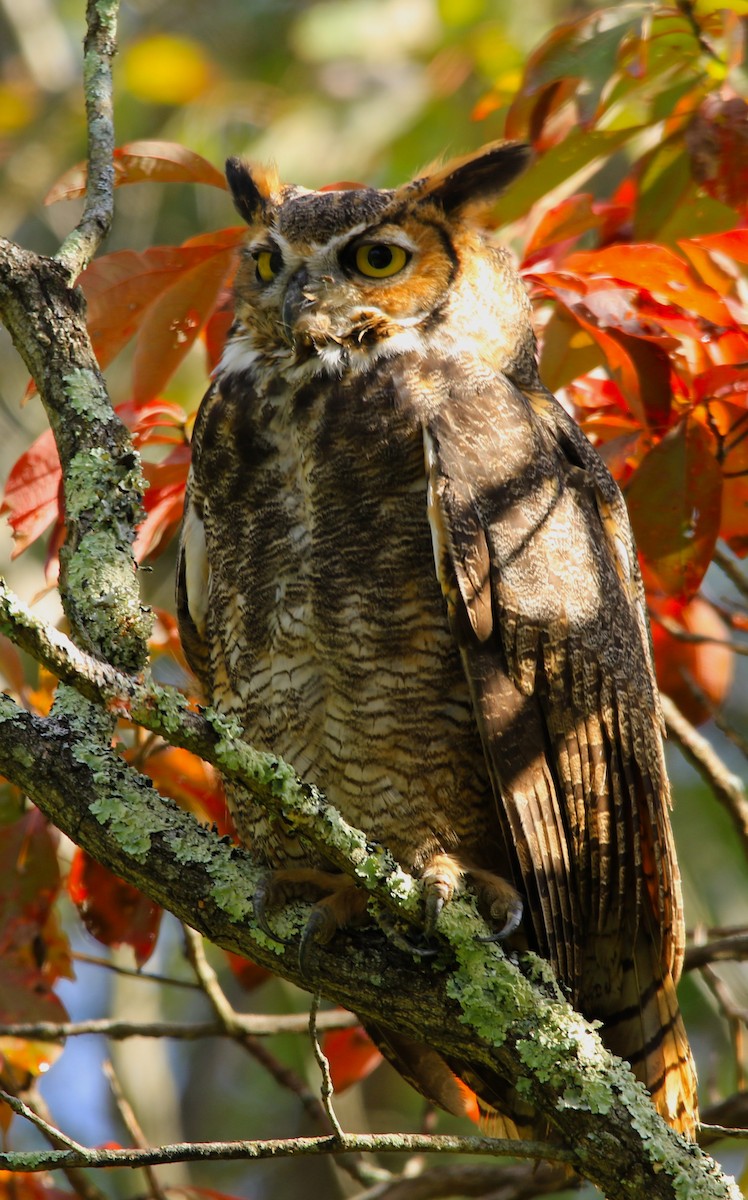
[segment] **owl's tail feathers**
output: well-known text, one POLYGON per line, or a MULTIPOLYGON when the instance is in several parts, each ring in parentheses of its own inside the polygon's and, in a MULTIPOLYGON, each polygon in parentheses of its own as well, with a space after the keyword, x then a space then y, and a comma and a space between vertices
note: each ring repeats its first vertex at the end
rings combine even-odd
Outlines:
POLYGON ((669 971, 663 970, 654 946, 637 938, 630 969, 624 978, 618 1011, 604 1018, 603 1040, 614 1053, 628 1060, 636 1076, 647 1088, 660 1115, 677 1131, 693 1139, 698 1121, 697 1083, 694 1062, 678 1004, 675 985, 669 971))
POLYGON ((404 1037, 380 1026, 366 1022, 365 1028, 379 1050, 405 1080, 428 1100, 456 1116, 464 1116, 474 1121, 487 1136, 510 1139, 533 1138, 544 1135, 538 1128, 538 1114, 522 1099, 511 1085, 497 1075, 488 1080, 480 1079, 461 1064, 450 1064, 433 1048, 404 1037), (459 1070, 463 1078, 457 1078, 454 1070, 459 1070))

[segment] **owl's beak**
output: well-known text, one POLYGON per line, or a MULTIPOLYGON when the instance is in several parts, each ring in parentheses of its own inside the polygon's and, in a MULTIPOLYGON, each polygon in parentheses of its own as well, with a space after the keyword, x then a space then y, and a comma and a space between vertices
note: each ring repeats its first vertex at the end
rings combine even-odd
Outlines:
POLYGON ((296 329, 299 318, 304 311, 312 307, 314 301, 310 299, 306 291, 308 284, 308 276, 306 268, 302 267, 289 280, 283 302, 281 314, 284 331, 288 341, 292 344, 296 341, 296 329))

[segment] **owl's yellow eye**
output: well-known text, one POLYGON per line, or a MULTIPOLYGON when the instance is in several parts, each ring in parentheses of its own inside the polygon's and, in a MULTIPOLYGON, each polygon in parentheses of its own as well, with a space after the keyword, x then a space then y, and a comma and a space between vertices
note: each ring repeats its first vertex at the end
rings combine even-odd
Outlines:
POLYGON ((363 275, 370 278, 385 278, 395 275, 404 268, 410 257, 407 251, 398 245, 389 243, 366 243, 359 246, 356 251, 354 260, 356 269, 363 275))
POLYGON ((256 276, 259 282, 268 283, 272 281, 282 268, 283 260, 280 251, 260 250, 254 253, 256 261, 256 276))

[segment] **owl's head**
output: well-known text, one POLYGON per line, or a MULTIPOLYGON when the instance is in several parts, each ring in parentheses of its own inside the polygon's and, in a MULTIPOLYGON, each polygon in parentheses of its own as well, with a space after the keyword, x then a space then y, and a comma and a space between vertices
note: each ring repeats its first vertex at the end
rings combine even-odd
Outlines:
POLYGON ((502 250, 488 245, 480 221, 500 193, 524 167, 529 150, 522 143, 492 143, 473 154, 450 162, 392 191, 345 184, 318 192, 280 183, 275 171, 253 167, 238 159, 228 159, 227 177, 237 209, 250 228, 236 283, 237 330, 224 360, 225 369, 241 370, 259 359, 272 360, 276 368, 294 375, 364 369, 379 358, 405 352, 425 352, 429 333, 439 317, 445 318, 455 338, 485 339, 486 327, 497 336, 517 305, 526 319, 527 300, 502 250))

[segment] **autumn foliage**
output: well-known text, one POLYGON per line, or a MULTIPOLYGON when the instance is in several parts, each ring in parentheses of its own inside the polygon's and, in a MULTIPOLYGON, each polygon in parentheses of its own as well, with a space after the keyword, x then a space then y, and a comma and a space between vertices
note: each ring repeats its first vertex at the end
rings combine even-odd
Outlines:
MULTIPOLYGON (((499 237, 511 238, 536 306, 542 378, 575 415, 624 489, 639 549, 654 626, 655 655, 660 683, 693 721, 706 720, 729 692, 733 663, 727 641, 747 620, 737 608, 712 603, 700 590, 719 541, 740 559, 748 553, 748 328, 745 310, 745 268, 748 263, 748 104, 730 88, 731 71, 743 62, 740 21, 732 11, 687 5, 646 10, 623 4, 560 26, 534 52, 501 126, 502 94, 486 93, 473 113, 485 142, 502 134, 530 142, 535 154, 527 173, 506 193, 495 214, 499 237)), ((243 229, 233 225, 172 245, 106 254, 94 261, 78 280, 87 300, 91 339, 102 368, 133 342, 132 389, 116 408, 140 450, 147 450, 145 513, 135 544, 140 563, 159 555, 169 543, 180 517, 189 459, 190 415, 162 395, 173 373, 197 342, 202 344, 207 375, 217 363, 230 321, 230 288, 243 229)), ((59 887, 51 835, 33 814, 16 815, 0 828, 0 868, 4 880, 17 880, 0 898, 0 949, 11 965, 0 993, 2 1020, 59 1015, 61 1006, 51 988, 69 964, 52 906, 59 887), (18 863, 33 865, 20 881, 18 863)), ((47 581, 54 582, 63 528, 59 463, 51 433, 46 432, 17 461, 6 483, 3 507, 13 528, 16 555, 47 534, 47 581)), ((78 851, 68 877, 67 888, 91 933, 106 944, 130 943, 142 965, 158 933, 159 910, 78 851)), ((181 750, 139 741, 135 730, 121 726, 122 751, 152 777, 158 789, 225 833, 231 826, 213 772, 181 750)), ((171 142, 137 142, 116 151, 117 186, 174 181, 224 189, 223 175, 201 156, 171 142)), ((347 1031, 327 1040, 337 1085, 346 1086, 370 1071, 378 1056, 363 1034, 347 1031)), ((11 648, 4 648, 0 662, 7 684, 40 712, 48 704, 52 680, 29 689, 11 648)), ((185 690, 191 689, 172 618, 160 613, 154 651, 177 664, 185 690)), ((12 1045, 0 1041, 3 1070, 36 1072, 42 1053, 33 1043, 12 1045)), ((77 167, 51 188, 49 203, 81 193, 86 177, 77 167)), ((257 972, 234 961, 237 977, 256 987, 257 972)))

